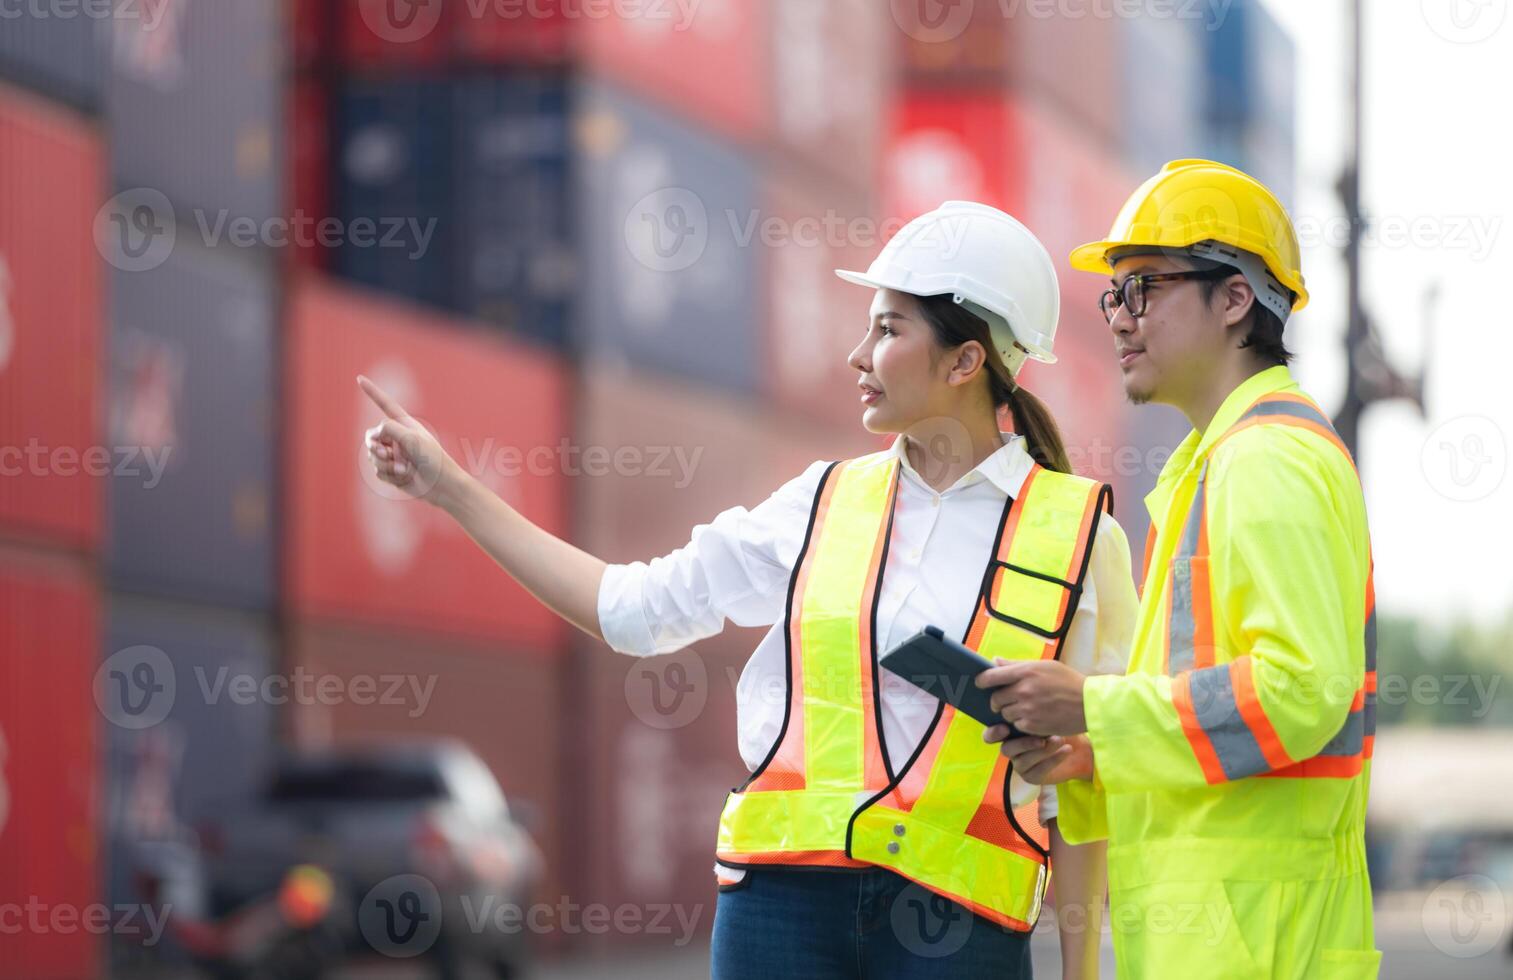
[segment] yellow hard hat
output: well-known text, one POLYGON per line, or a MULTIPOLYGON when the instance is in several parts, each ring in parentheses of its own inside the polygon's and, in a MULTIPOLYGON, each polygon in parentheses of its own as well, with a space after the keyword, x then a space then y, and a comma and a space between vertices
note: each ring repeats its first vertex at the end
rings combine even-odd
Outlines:
MULTIPOLYGON (((1300 266, 1300 249, 1292 221, 1273 193, 1256 179, 1237 169, 1211 160, 1187 159, 1170 161, 1131 195, 1114 221, 1107 239, 1077 247, 1069 256, 1072 268, 1093 273, 1112 273, 1110 252, 1134 246, 1191 250, 1194 245, 1214 243, 1257 256, 1275 279, 1292 294, 1290 312, 1301 310, 1309 301, 1300 266)), ((1227 262, 1223 249, 1210 249, 1201 256, 1227 262)))

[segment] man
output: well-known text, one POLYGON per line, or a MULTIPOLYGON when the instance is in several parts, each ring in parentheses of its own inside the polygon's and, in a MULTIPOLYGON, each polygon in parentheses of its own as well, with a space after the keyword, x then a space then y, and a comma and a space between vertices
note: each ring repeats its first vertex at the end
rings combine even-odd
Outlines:
MULTIPOLYGON (((1122 976, 1372 978, 1378 971, 1363 836, 1374 722, 1375 644, 1370 548, 1362 494, 1351 458, 1322 413, 1291 379, 1282 326, 1307 301, 1295 232, 1283 208, 1266 187, 1240 171, 1208 160, 1173 161, 1133 193, 1106 239, 1073 251, 1073 267, 1113 276, 1102 301, 1129 399, 1174 405, 1194 427, 1175 452, 1146 501, 1152 519, 1141 604, 1128 676, 1085 677, 1054 660, 995 666, 978 677, 978 686, 995 688, 993 707, 1028 736, 1008 739, 1001 749, 1031 782, 1061 783, 1061 832, 1075 843, 1108 837, 1111 922, 1122 976)), ((985 737, 1003 741, 1008 727, 994 726, 985 737)))

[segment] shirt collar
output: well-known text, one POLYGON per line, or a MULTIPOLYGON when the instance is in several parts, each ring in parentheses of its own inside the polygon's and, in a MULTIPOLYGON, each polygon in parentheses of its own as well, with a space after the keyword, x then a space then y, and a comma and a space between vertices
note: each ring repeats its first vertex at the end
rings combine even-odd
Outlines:
MULTIPOLYGON (((1016 498, 1021 491, 1024 481, 1035 464, 1025 447, 1025 439, 1017 434, 1000 432, 1004 445, 986 458, 949 488, 946 492, 971 485, 978 478, 986 479, 1010 498, 1016 498)), ((904 449, 904 438, 900 436, 894 439, 891 448, 892 453, 901 463, 904 473, 916 480, 928 491, 935 492, 913 468, 904 449)))
POLYGON ((1262 397, 1278 392, 1299 390, 1286 365, 1277 365, 1256 373, 1237 386, 1225 399, 1209 424, 1201 434, 1195 429, 1177 446, 1162 476, 1181 474, 1196 462, 1203 459, 1219 438, 1238 422, 1246 410, 1262 397))

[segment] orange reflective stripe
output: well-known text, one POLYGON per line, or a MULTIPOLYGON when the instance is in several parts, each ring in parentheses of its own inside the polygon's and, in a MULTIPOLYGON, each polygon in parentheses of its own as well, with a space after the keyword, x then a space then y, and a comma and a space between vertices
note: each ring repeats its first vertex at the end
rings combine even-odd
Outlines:
MULTIPOLYGON (((1018 526, 1021 515, 1025 509, 1022 505, 1042 468, 1039 464, 1034 464, 1024 479, 1018 500, 1011 499, 1007 502, 1005 515, 994 555, 997 561, 1006 561, 1009 556, 1012 540, 1018 526)), ((990 565, 990 576, 985 588, 981 588, 976 607, 976 611, 965 644, 975 651, 980 647, 990 618, 986 608, 987 601, 1001 568, 990 565)))
POLYGON ((1157 536, 1155 525, 1151 524, 1148 528, 1145 545, 1141 576, 1139 584, 1143 595, 1143 591, 1149 573, 1154 554, 1157 536))
POLYGON ((1208 782, 1215 783, 1224 781, 1225 773, 1207 733, 1199 723, 1190 688, 1190 673, 1184 672, 1172 679, 1172 699, 1185 735, 1208 782))
POLYGON ((1268 766, 1273 769, 1283 768, 1294 763, 1282 744, 1260 701, 1254 683, 1252 657, 1244 656, 1232 662, 1229 666, 1235 698, 1239 712, 1259 747, 1268 766))

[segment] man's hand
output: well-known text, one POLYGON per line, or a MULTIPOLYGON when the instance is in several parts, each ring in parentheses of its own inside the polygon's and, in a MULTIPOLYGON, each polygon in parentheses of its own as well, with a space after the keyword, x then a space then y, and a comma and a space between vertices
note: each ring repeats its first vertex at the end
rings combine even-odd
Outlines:
POLYGON ((1002 741, 1000 752, 1010 760, 1014 770, 1028 782, 1041 785, 1053 785, 1073 779, 1091 779, 1094 771, 1094 759, 1091 745, 1086 736, 1054 737, 1044 738, 1036 736, 1009 738, 1007 725, 996 725, 985 729, 984 740, 988 742, 1002 741))
POLYGON ((976 686, 983 689, 997 688, 990 701, 993 710, 1022 732, 1035 735, 1073 735, 1085 732, 1087 727, 1083 704, 1084 675, 1059 661, 1049 660, 1010 662, 995 657, 996 666, 983 671, 975 678, 976 686))

